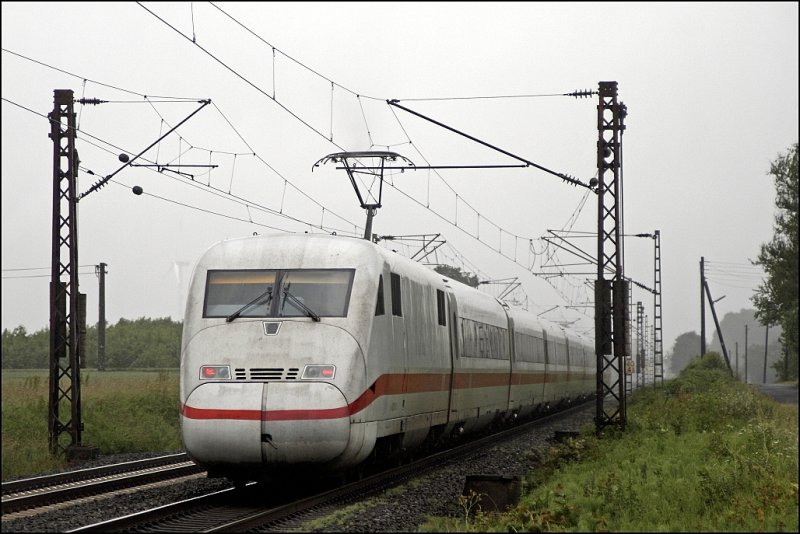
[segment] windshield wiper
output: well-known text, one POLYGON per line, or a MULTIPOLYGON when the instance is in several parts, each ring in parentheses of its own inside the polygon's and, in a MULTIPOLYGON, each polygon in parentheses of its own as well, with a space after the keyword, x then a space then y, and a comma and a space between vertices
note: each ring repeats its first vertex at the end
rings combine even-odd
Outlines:
POLYGON ((261 304, 261 300, 266 296, 267 297, 266 302, 267 304, 271 301, 272 297, 272 292, 273 288, 269 287, 268 289, 260 294, 254 299, 249 302, 230 315, 226 317, 226 322, 231 322, 238 317, 246 310, 256 304, 261 304))
MULTIPOLYGON (((305 312, 306 316, 310 317, 315 322, 320 322, 320 317, 316 313, 307 306, 295 296, 289 292, 288 284, 284 291, 284 297, 290 298, 295 306, 300 308, 305 312)), ((286 301, 284 299, 284 307, 286 301)))

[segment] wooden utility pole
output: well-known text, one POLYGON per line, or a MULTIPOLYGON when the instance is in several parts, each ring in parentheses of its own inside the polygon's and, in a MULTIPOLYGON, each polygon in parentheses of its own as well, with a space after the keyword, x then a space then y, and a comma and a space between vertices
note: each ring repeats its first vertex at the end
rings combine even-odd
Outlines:
POLYGON ((105 337, 106 331, 105 308, 105 277, 107 264, 101 262, 96 268, 96 273, 99 278, 99 308, 98 331, 98 342, 97 365, 98 371, 105 371, 105 337))
POLYGON ((744 382, 748 384, 748 325, 746 323, 745 328, 745 344, 744 367, 744 372, 745 378, 744 382))
POLYGON ((768 345, 768 341, 769 323, 765 327, 765 347, 764 352, 763 375, 763 381, 762 383, 766 384, 767 374, 767 367, 768 345))
POLYGON ((700 286, 701 308, 701 349, 700 356, 706 355, 706 341, 705 318, 705 286, 704 263, 704 257, 701 257, 700 264, 700 286))

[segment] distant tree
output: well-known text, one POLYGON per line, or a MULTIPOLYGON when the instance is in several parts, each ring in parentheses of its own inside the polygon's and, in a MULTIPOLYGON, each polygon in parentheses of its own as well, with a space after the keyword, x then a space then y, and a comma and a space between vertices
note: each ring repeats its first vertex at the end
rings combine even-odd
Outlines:
POLYGON ((134 321, 121 318, 118 323, 107 328, 106 333, 106 352, 107 366, 111 368, 134 368, 175 367, 179 365, 182 323, 172 321, 169 317, 152 319, 142 317, 134 321))
POLYGON ((678 336, 675 341, 671 354, 669 358, 670 362, 669 368, 673 376, 677 376, 689 363, 692 359, 700 355, 700 336, 695 332, 687 332, 678 336))
POLYGON ((43 329, 32 334, 28 333, 25 327, 20 325, 12 331, 4 329, 2 333, 2 348, 0 352, 2 363, 2 368, 13 369, 38 368, 47 368, 49 363, 49 329, 43 329))
MULTIPOLYGON (((765 331, 766 327, 756 318, 756 310, 751 308, 725 314, 720 323, 732 370, 737 372, 737 346, 738 348, 738 375, 743 378, 745 365, 744 358, 747 353, 749 358, 748 373, 750 379, 761 382, 763 375, 764 342, 767 337, 765 331)), ((779 377, 779 373, 772 372, 782 361, 782 354, 783 348, 780 342, 782 331, 780 324, 769 328, 768 338, 769 342, 768 355, 768 371, 767 381, 771 383, 776 381, 779 377)), ((717 331, 714 327, 712 339, 707 350, 723 354, 717 331)))
POLYGON ((781 361, 775 367, 781 380, 798 379, 798 173, 798 143, 795 143, 785 155, 780 155, 771 165, 769 174, 773 176, 776 188, 776 212, 773 237, 770 242, 762 244, 757 260, 752 263, 763 266, 767 279, 757 288, 752 300, 757 309, 756 316, 764 325, 782 325, 781 341, 785 348, 781 361))
POLYGON ((454 266, 444 265, 439 265, 434 268, 435 271, 444 276, 458 281, 470 286, 477 288, 479 284, 479 280, 477 276, 461 270, 460 268, 454 266))
MULTIPOLYGON (((116 325, 109 325, 106 330, 106 368, 113 369, 138 368, 173 368, 179 365, 182 328, 182 323, 173 321, 169 318, 160 318, 152 319, 143 317, 133 321, 121 318, 116 325)), ((30 335, 22 325, 11 331, 4 329, 2 333, 2 349, 0 353, 3 369, 45 369, 49 367, 50 351, 49 329, 45 328, 30 335)), ((86 342, 84 354, 86 367, 92 368, 97 366, 97 326, 89 326, 87 330, 86 342)))

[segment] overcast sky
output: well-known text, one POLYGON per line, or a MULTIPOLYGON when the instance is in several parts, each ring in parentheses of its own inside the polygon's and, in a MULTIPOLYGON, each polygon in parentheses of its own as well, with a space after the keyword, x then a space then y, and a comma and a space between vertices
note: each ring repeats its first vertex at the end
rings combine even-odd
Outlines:
MULTIPOLYGON (((323 156, 340 151, 389 150, 419 165, 513 165, 517 161, 386 103, 390 100, 541 166, 586 182, 596 175, 597 95, 579 99, 561 94, 598 88, 599 81, 615 81, 628 112, 623 140, 624 231, 628 234, 661 232, 664 351, 669 353, 677 335, 700 330, 699 262, 705 257, 719 316, 752 307, 750 297, 761 278, 750 263, 773 234, 775 188, 768 171, 771 162, 798 140, 798 3, 789 3, 547 3, 501 2, 435 3, 188 3, 2 2, 2 328, 35 331, 48 326, 54 153, 46 117, 53 108, 54 89, 72 89, 76 98, 100 98, 109 104, 76 107, 80 164, 77 190, 80 195, 120 167, 119 152, 136 155, 199 108, 202 98, 212 101, 136 162, 184 167, 126 167, 103 187, 82 196, 78 205, 79 289, 88 296, 87 323, 98 321, 98 281, 94 266, 106 262, 106 316, 109 323, 142 317, 182 318, 186 287, 193 263, 214 241, 253 234, 316 231, 362 236, 366 217, 344 171, 330 163, 311 169, 323 156)), ((520 282, 510 297, 532 311, 592 333, 591 282, 595 269, 575 257, 543 240, 551 231, 570 230, 569 245, 596 254, 596 239, 597 219, 597 196, 534 167, 524 168, 389 172, 372 230, 379 235, 439 234, 445 242, 428 260, 456 265, 486 280, 520 282)), ((625 241, 625 275, 646 286, 654 287, 654 240, 629 236, 625 241)), ((650 327, 654 316, 652 294, 635 287, 632 301, 643 303, 650 327)), ((382 242, 411 256, 419 249, 410 241, 382 242)), ((495 295, 511 288, 500 282, 481 286, 495 295)))

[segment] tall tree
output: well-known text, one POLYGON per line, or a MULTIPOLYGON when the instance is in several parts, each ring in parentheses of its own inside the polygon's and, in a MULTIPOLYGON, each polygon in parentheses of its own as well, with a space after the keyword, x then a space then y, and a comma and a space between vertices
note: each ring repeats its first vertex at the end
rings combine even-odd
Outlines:
POLYGON ((676 339, 671 352, 667 357, 669 364, 669 369, 671 372, 671 376, 677 376, 688 364, 692 359, 700 356, 700 335, 693 331, 681 334, 676 339))
POLYGON ((782 325, 781 341, 784 347, 784 355, 775 367, 781 379, 797 379, 798 373, 798 143, 795 143, 786 154, 779 154, 777 158, 771 165, 769 174, 773 176, 776 188, 776 211, 773 237, 770 242, 762 244, 758 258, 754 263, 763 267, 767 277, 754 293, 752 300, 757 310, 756 317, 765 325, 782 325))

